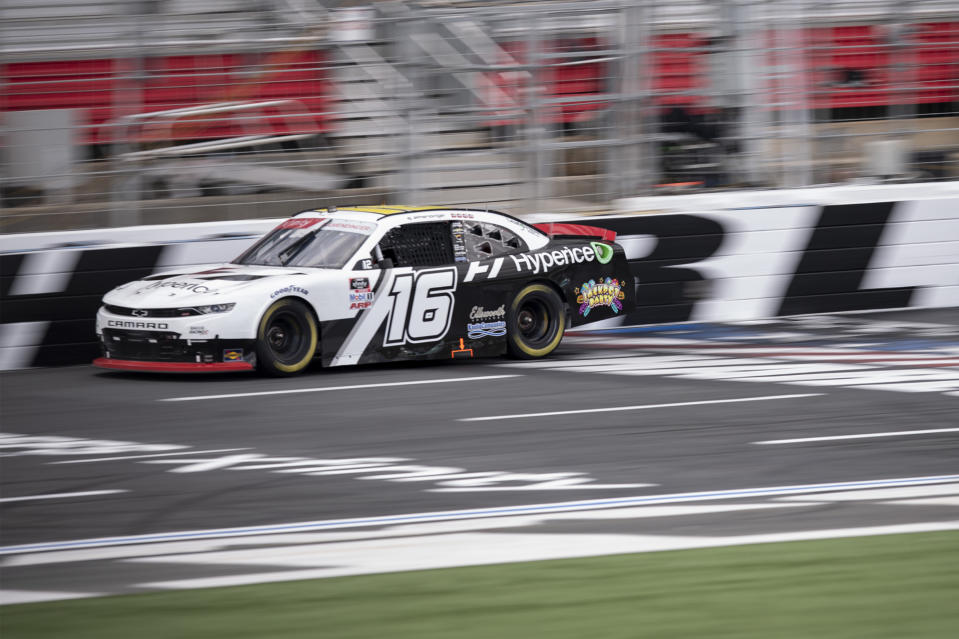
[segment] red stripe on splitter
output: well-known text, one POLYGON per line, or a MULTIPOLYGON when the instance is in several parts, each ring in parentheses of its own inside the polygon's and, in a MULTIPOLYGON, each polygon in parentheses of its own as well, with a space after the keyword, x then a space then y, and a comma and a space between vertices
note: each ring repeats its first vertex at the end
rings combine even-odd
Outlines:
POLYGON ((94 366, 106 369, 151 372, 183 372, 188 373, 253 371, 254 367, 251 363, 243 361, 204 363, 184 362, 152 362, 106 358, 97 358, 92 362, 94 366))

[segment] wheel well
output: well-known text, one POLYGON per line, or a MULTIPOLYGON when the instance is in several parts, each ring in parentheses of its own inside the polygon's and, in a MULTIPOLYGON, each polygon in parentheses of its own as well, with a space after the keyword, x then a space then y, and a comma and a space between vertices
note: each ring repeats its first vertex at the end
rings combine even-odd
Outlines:
POLYGON ((545 279, 537 279, 527 282, 527 285, 532 284, 540 284, 548 286, 556 292, 563 304, 566 311, 566 327, 569 329, 571 313, 571 307, 569 301, 560 286, 551 280, 545 279))
POLYGON ((311 302, 300 296, 291 295, 278 298, 276 300, 272 300, 267 309, 275 303, 282 300, 295 300, 302 303, 305 306, 312 316, 316 324, 317 334, 317 345, 314 354, 314 359, 320 356, 322 348, 322 329, 318 314, 315 308, 311 302))

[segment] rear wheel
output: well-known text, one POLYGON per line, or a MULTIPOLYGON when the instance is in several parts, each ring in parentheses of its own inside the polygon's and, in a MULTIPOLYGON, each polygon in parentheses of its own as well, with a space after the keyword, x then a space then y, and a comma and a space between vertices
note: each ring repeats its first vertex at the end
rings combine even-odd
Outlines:
POLYGON ((301 302, 294 299, 287 298, 279 300, 270 306, 261 318, 257 333, 256 348, 258 369, 265 374, 273 376, 286 376, 298 373, 307 367, 313 356, 317 346, 318 336, 316 321, 309 309, 301 302))
POLYGON ((514 357, 528 359, 544 357, 553 351, 561 342, 566 325, 566 315, 563 301, 554 289, 544 284, 530 284, 523 288, 514 299, 507 314, 507 340, 509 354, 514 357))

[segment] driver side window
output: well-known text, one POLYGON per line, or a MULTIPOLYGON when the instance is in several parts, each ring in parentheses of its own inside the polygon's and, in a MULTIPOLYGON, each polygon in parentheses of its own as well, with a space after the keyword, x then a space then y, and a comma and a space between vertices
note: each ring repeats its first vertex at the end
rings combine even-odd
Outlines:
POLYGON ((378 246, 384 260, 391 260, 393 267, 423 267, 448 265, 454 262, 453 243, 450 230, 450 222, 427 222, 406 224, 393 228, 385 234, 378 246))

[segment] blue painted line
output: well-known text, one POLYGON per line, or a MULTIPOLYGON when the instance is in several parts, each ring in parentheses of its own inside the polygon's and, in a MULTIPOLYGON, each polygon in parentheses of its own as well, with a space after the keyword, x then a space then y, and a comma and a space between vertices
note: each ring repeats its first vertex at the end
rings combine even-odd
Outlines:
POLYGON ((661 503, 699 501, 755 496, 827 492, 832 490, 932 484, 959 481, 958 474, 913 478, 889 479, 777 487, 630 497, 468 510, 307 522, 286 524, 114 537, 0 547, 0 555, 163 542, 311 531, 420 522, 478 518, 507 515, 547 513, 661 503))

